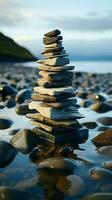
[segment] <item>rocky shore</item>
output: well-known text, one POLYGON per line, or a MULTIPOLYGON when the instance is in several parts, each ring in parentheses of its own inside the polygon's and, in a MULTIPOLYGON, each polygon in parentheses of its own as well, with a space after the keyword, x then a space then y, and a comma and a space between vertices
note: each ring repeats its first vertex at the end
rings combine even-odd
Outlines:
MULTIPOLYGON (((72 87, 74 88, 74 92, 73 96, 77 103, 77 109, 85 118, 78 119, 79 123, 89 130, 89 137, 85 144, 76 145, 71 145, 68 143, 60 145, 55 148, 51 144, 46 146, 46 143, 41 140, 34 130, 37 126, 31 125, 26 116, 30 117, 33 116, 33 120, 37 119, 37 113, 34 108, 32 111, 28 105, 31 104, 31 96, 33 92, 33 88, 37 86, 37 81, 41 84, 39 81, 40 79, 37 68, 9 65, 2 64, 0 67, 0 198, 4 197, 4 199, 12 200, 19 199, 36 199, 56 200, 65 199, 69 200, 73 199, 80 200, 108 200, 112 199, 112 149, 112 74, 96 74, 73 71, 72 87)), ((57 121, 50 118, 49 123, 62 128, 65 135, 65 129, 68 125, 67 121, 57 121)), ((38 113, 38 119, 39 123, 46 123, 46 117, 41 118, 38 113)), ((60 106, 59 102, 57 101, 54 106, 60 106)), ((54 105, 50 102, 46 103, 49 104, 54 105)), ((73 131, 69 129, 70 134, 73 131)), ((78 122, 75 126, 79 126, 78 122)), ((72 76, 70 74, 66 76, 72 76)), ((65 102, 69 104, 71 102, 65 102)))

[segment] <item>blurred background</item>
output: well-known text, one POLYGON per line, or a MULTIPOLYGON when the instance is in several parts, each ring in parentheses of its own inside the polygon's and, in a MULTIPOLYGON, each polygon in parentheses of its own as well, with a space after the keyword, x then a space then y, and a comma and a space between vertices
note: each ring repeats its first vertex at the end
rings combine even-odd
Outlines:
MULTIPOLYGON (((70 55, 71 61, 86 61, 86 69, 88 65, 90 70, 91 66, 93 69, 93 64, 88 63, 88 61, 94 61, 94 67, 98 68, 102 65, 103 72, 108 69, 108 71, 111 70, 112 50, 112 1, 110 0, 68 0, 70 1, 60 0, 55 1, 49 0, 46 1, 42 0, 0 0, 0 31, 5 35, 13 39, 14 41, 30 50, 35 56, 39 58, 43 48, 42 39, 44 33, 49 31, 53 29, 60 29, 62 33, 64 40, 64 46, 67 51, 70 55), (108 63, 104 63, 105 60, 108 63), (102 62, 100 63, 96 61, 102 62), (104 67, 107 66, 107 68, 104 67)), ((80 63, 78 67, 82 66, 83 63, 80 63)))

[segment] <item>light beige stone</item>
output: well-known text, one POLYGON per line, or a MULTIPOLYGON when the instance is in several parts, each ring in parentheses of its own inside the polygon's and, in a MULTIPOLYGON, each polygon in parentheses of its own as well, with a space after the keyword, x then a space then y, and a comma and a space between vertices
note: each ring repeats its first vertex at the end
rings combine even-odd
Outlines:
POLYGON ((66 66, 60 66, 54 67, 46 65, 40 65, 42 66, 38 66, 38 69, 45 71, 54 72, 59 72, 63 71, 72 70, 76 67, 72 66, 68 66, 70 65, 66 66))
POLYGON ((61 94, 70 94, 74 93, 74 91, 73 87, 68 87, 54 88, 46 88, 39 86, 38 87, 34 87, 34 92, 36 92, 40 94, 53 96, 57 96, 61 94))

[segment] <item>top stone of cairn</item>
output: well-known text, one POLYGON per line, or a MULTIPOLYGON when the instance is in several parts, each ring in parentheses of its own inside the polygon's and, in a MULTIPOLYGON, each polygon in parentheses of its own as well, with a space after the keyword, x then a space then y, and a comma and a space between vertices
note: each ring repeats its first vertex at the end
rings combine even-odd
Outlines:
POLYGON ((45 32, 44 36, 49 37, 53 37, 57 36, 61 34, 61 31, 57 29, 54 30, 46 33, 45 32))

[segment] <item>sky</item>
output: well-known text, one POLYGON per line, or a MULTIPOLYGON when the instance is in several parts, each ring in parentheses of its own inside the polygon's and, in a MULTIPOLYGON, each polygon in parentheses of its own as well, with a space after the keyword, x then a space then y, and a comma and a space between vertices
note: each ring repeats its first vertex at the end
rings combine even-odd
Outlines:
POLYGON ((44 47, 42 43, 43 35, 47 32, 54 29, 60 29, 63 36, 63 44, 68 53, 72 56, 77 57, 97 58, 98 57, 106 59, 112 58, 112 0, 55 0, 57 1, 49 0, 0 0, 0 31, 5 34, 14 39, 17 43, 28 48, 38 57, 42 51, 44 47))

